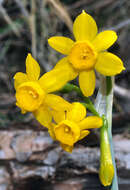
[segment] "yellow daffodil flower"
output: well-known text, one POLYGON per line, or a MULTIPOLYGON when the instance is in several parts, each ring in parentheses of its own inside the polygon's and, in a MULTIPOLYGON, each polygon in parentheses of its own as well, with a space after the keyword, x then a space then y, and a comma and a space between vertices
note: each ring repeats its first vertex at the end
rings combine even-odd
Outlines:
MULTIPOLYGON (((57 36, 55 37, 51 37, 48 41, 49 45, 56 50, 61 53, 67 56, 59 61, 55 68, 57 68, 61 69, 61 72, 64 73, 64 68, 68 69, 68 73, 71 73, 71 76, 69 80, 71 80, 75 78, 79 75, 79 84, 82 91, 85 96, 90 96, 93 94, 95 87, 95 74, 94 69, 100 73, 101 74, 107 76, 112 76, 118 74, 123 70, 125 69, 122 62, 120 58, 113 54, 106 51, 117 39, 117 36, 115 32, 110 30, 106 31, 104 31, 98 34, 98 31, 96 23, 94 19, 88 14, 84 11, 82 11, 82 12, 75 20, 73 26, 73 33, 76 41, 74 41, 66 37, 57 36)), ((66 76, 64 79, 66 80, 66 76)))
POLYGON ((26 74, 21 72, 16 73, 14 77, 14 84, 16 92, 16 105, 21 108, 22 112, 22 113, 31 112, 32 112, 38 121, 43 125, 47 127, 49 122, 51 122, 52 118, 51 110, 61 110, 61 111, 70 109, 71 104, 66 101, 62 98, 56 95, 50 93, 55 91, 62 87, 66 82, 64 81, 66 80, 62 80, 63 76, 59 75, 59 69, 53 70, 43 75, 39 79, 40 75, 40 69, 39 65, 36 61, 29 53, 26 59, 26 74))
POLYGON ((72 103, 71 109, 68 111, 52 111, 53 118, 56 123, 57 124, 51 123, 51 125, 49 127, 49 131, 50 135, 53 139, 57 140, 61 143, 61 147, 66 151, 68 152, 72 152, 74 144, 79 140, 83 139, 86 136, 90 133, 88 129, 94 128, 98 128, 102 126, 102 120, 100 117, 94 116, 90 116, 86 117, 86 110, 84 106, 80 103, 76 102, 74 103, 72 103))

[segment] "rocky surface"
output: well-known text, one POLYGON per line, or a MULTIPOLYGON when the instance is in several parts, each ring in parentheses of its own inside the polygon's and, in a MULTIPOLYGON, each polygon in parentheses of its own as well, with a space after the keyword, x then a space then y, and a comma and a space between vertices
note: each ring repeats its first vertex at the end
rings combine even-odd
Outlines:
MULTIPOLYGON (((53 142, 46 131, 36 131, 28 129, 26 130, 12 130, 8 131, 4 130, 0 130, 0 190, 13 190, 11 189, 20 190, 27 190, 39 189, 67 190, 71 188, 72 190, 76 190, 93 189, 93 190, 104 189, 101 185, 98 178, 99 161, 100 155, 99 147, 86 147, 80 144, 76 145, 75 149, 74 149, 72 154, 67 153, 62 150, 57 143, 53 142)), ((114 139, 115 154, 118 170, 120 189, 124 189, 124 186, 129 187, 130 183, 129 181, 130 177, 130 139, 124 137, 120 135, 115 135, 113 141, 114 139)))

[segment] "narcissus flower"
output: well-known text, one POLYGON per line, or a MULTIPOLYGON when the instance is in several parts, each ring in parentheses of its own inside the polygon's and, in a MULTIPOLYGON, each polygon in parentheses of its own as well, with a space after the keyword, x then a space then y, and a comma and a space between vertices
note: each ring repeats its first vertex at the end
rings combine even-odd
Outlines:
POLYGON ((16 92, 16 105, 21 108, 22 112, 22 113, 31 112, 32 112, 38 121, 43 125, 47 127, 49 122, 51 122, 52 118, 51 110, 59 110, 64 111, 62 110, 67 110, 70 108, 71 104, 70 104, 62 98, 56 95, 50 93, 55 91, 62 87, 66 82, 64 81, 66 80, 62 80, 63 76, 59 75, 59 70, 57 69, 53 71, 53 70, 45 74, 40 78, 40 69, 39 65, 31 55, 29 53, 26 59, 26 74, 21 72, 16 73, 14 77, 14 84, 16 92))
POLYGON ((52 111, 53 118, 56 124, 52 123, 49 128, 49 132, 52 138, 59 141, 61 143, 61 147, 66 151, 68 152, 72 152, 73 147, 75 143, 79 140, 80 140, 86 136, 90 133, 88 129, 94 128, 98 128, 102 126, 102 120, 100 117, 94 116, 90 116, 86 117, 86 110, 84 106, 80 103, 77 102, 73 103, 72 104, 71 109, 68 111, 52 111))
POLYGON ((79 84, 82 91, 85 96, 90 96, 93 94, 95 87, 95 74, 94 69, 100 73, 101 74, 107 76, 112 76, 118 74, 123 70, 125 69, 122 62, 120 58, 113 54, 106 51, 117 39, 117 34, 113 31, 107 30, 109 31, 104 31, 98 34, 98 31, 96 23, 94 19, 88 14, 84 11, 82 11, 82 12, 75 20, 73 26, 73 31, 76 42, 66 37, 57 36, 55 37, 51 37, 48 41, 49 45, 56 50, 61 53, 68 56, 59 61, 55 68, 60 68, 62 73, 64 72, 64 68, 67 68, 69 73, 70 71, 72 74, 71 78, 68 80, 71 80, 75 78, 79 75, 79 84))

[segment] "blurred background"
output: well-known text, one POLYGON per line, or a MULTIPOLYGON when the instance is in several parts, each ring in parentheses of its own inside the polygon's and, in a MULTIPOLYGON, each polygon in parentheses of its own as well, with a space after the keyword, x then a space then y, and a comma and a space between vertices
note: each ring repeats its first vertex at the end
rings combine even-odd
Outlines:
MULTIPOLYGON (((98 176, 99 162, 99 132, 95 130, 85 139, 77 143, 71 155, 62 151, 58 144, 52 141, 48 134, 46 129, 41 126, 33 117, 31 114, 22 115, 19 108, 15 107, 15 93, 13 83, 13 76, 17 71, 25 72, 25 58, 30 51, 34 57, 40 64, 42 74, 50 70, 62 56, 47 45, 47 40, 50 36, 59 35, 70 37, 73 39, 72 30, 72 24, 74 19, 83 9, 94 17, 98 25, 100 31, 107 29, 111 29, 116 31, 119 37, 117 41, 109 50, 117 55, 123 60, 126 70, 116 77, 116 84, 114 90, 113 123, 113 137, 115 149, 115 153, 119 179, 119 190, 130 190, 130 85, 130 0, 124 0, 60 0, 0 0, 0 190, 32 190, 36 189, 41 190, 71 190, 104 190, 105 188, 100 184, 98 176)), ((67 100, 72 101, 80 100, 75 92, 68 94, 62 94, 67 100)), ((98 79, 94 95, 96 97, 98 86, 98 79)))

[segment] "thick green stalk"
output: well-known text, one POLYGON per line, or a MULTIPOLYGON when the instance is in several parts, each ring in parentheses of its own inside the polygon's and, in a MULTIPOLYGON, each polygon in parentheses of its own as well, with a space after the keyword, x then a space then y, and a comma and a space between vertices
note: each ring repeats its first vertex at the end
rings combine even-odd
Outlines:
MULTIPOLYGON (((114 171, 114 176, 111 188, 111 190, 118 190, 118 185, 117 172, 115 160, 114 151, 112 137, 112 114, 113 98, 113 88, 110 90, 112 91, 108 94, 110 95, 107 95, 106 99, 107 105, 107 109, 106 107, 107 111, 107 115, 106 115, 108 122, 108 132, 109 140, 111 148, 112 162, 113 160, 114 169, 115 173, 114 171)), ((114 84, 114 78, 110 77, 111 79, 110 83, 112 83, 110 84, 107 84, 107 86, 108 86, 112 84, 112 87, 115 85, 114 84)))
POLYGON ((113 92, 114 78, 110 77, 105 77, 101 76, 100 79, 100 87, 96 100, 95 105, 96 109, 100 115, 100 116, 105 115, 107 119, 108 123, 108 133, 109 139, 111 150, 112 159, 114 167, 114 176, 113 181, 111 186, 111 190, 118 190, 118 184, 117 177, 116 166, 115 162, 113 146, 112 139, 112 113, 113 97, 113 92))

